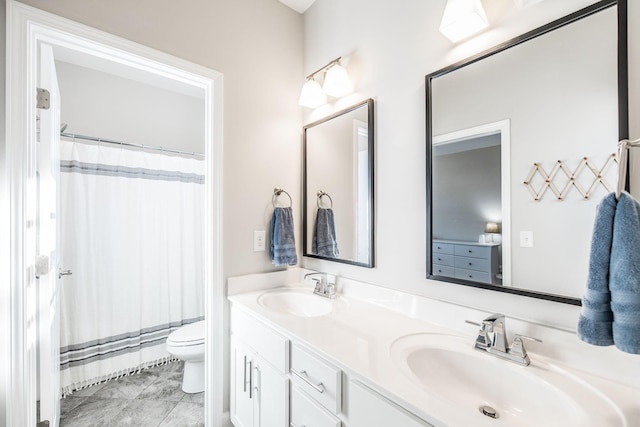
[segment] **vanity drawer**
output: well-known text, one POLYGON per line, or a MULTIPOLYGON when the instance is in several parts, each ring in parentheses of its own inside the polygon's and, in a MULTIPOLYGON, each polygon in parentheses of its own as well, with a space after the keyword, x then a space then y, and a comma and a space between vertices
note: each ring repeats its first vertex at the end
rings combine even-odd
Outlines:
POLYGON ((298 346, 294 345, 292 349, 291 360, 291 374, 292 382, 326 408, 336 414, 340 412, 341 408, 341 370, 331 365, 314 355, 298 346))
POLYGON ((461 279, 484 283, 491 283, 491 274, 486 272, 482 272, 459 268, 455 268, 455 277, 461 279))
POLYGON ((435 264, 433 264, 433 273, 434 275, 451 277, 455 277, 455 271, 454 267, 450 266, 446 266, 435 264))
POLYGON ((289 349, 289 340, 275 332, 269 327, 241 310, 231 308, 230 327, 233 334, 253 349, 265 360, 271 364, 281 373, 286 374, 288 370, 287 357, 289 349))
POLYGON ((454 246, 453 244, 447 243, 433 242, 432 247, 433 254, 434 253, 445 254, 454 254, 454 246))
POLYGON ((455 257, 455 267, 459 269, 464 269, 485 272, 490 272, 491 268, 491 261, 488 259, 477 258, 465 257, 455 257))
POLYGON ((461 256, 477 258, 489 259, 491 254, 491 247, 487 246, 461 245, 455 245, 454 254, 457 256, 461 256))
POLYGON ((291 395, 291 406, 290 427, 341 427, 341 421, 316 403, 303 392, 296 387, 292 386, 291 395))
POLYGON ((443 266, 454 266, 454 256, 449 254, 445 254, 435 253, 433 255, 433 264, 437 264, 443 266))

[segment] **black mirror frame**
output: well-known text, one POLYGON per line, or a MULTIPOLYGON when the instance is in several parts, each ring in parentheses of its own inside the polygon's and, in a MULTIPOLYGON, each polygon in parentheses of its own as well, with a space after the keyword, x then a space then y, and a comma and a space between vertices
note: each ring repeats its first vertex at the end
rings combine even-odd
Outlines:
POLYGON ((619 125, 619 140, 629 139, 629 114, 628 69, 627 0, 602 0, 592 5, 554 21, 466 59, 429 74, 425 77, 426 95, 426 201, 427 207, 426 244, 427 278, 468 286, 563 303, 580 306, 580 299, 553 294, 522 289, 497 286, 433 275, 432 262, 432 170, 431 166, 432 156, 432 80, 456 70, 467 66, 493 55, 528 41, 613 6, 618 6, 618 103, 619 125))
POLYGON ((303 232, 303 256, 313 258, 370 268, 375 267, 375 231, 374 178, 374 136, 375 132, 374 119, 374 100, 370 98, 365 100, 312 123, 303 126, 303 232), (309 253, 308 249, 308 240, 307 199, 309 195, 307 191, 307 131, 308 129, 326 122, 355 110, 363 106, 367 106, 368 112, 368 159, 369 169, 368 173, 369 189, 368 199, 370 228, 369 233, 370 250, 368 262, 361 262, 345 259, 327 257, 309 253))

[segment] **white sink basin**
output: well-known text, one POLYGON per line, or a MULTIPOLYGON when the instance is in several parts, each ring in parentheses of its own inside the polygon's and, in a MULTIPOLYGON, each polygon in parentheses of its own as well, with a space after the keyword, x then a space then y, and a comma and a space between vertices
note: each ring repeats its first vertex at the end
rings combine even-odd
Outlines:
POLYGON ((276 312, 303 317, 314 317, 326 315, 332 312, 333 308, 332 301, 321 296, 314 295, 312 290, 308 289, 277 289, 262 293, 258 298, 258 303, 264 307, 276 312))
POLYGON ((391 357, 401 371, 420 387, 432 395, 456 405, 462 416, 467 416, 474 421, 474 425, 564 427, 568 426, 599 427, 627 426, 624 418, 618 408, 604 395, 583 380, 557 366, 543 361, 531 354, 532 364, 526 368, 473 349, 473 340, 450 335, 424 333, 405 336, 395 341, 391 347, 391 357), (498 420, 481 413, 482 406, 489 406, 498 413, 498 420))

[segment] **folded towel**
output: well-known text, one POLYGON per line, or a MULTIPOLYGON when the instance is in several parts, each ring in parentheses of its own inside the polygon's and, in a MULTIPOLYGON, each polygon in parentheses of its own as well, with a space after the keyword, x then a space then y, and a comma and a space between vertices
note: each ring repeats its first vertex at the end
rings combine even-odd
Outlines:
POLYGON ((339 252, 336 239, 334 213, 332 209, 318 208, 312 241, 312 252, 317 255, 335 258, 339 256, 339 252))
POLYGON ((627 353, 640 354, 640 203, 627 193, 622 192, 618 201, 615 214, 611 255, 609 287, 611 294, 611 306, 613 313, 613 339, 617 348, 627 353))
POLYGON ((274 209, 271 224, 271 231, 270 254, 273 264, 277 266, 288 265, 296 265, 297 263, 292 208, 290 207, 278 207, 274 209))
POLYGON ((591 245, 587 286, 587 290, 582 300, 582 309, 578 323, 577 334, 580 339, 593 345, 606 346, 614 344, 612 329, 613 314, 610 305, 609 277, 611 253, 613 237, 614 219, 617 201, 613 192, 604 198, 597 207, 594 229, 591 245))

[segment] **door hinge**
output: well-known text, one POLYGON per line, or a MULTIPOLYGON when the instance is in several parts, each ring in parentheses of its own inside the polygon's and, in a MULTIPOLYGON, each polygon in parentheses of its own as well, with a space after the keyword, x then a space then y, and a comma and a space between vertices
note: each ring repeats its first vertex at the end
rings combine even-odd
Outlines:
POLYGON ((36 427, 49 427, 50 425, 50 421, 48 420, 44 420, 39 422, 36 424, 36 427))
POLYGON ((50 107, 50 93, 47 89, 37 88, 37 108, 39 109, 43 109, 48 110, 50 107))

